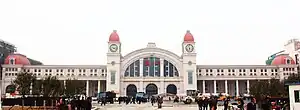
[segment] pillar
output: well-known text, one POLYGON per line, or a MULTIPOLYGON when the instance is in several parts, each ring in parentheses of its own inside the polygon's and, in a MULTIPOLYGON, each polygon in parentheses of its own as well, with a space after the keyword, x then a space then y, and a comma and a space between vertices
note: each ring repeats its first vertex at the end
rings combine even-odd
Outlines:
POLYGON ((213 81, 214 85, 214 92, 216 95, 217 91, 216 84, 216 80, 213 81))
POLYGON ((99 94, 101 91, 100 92, 101 86, 101 80, 98 80, 97 91, 98 89, 97 93, 99 94))
POLYGON ((228 94, 228 82, 229 81, 225 80, 225 93, 228 94))
POLYGON ((64 87, 66 90, 66 80, 63 80, 64 87))
POLYGON ((236 82, 236 96, 239 96, 239 83, 237 79, 236 82))
POLYGON ((205 91, 205 80, 202 80, 203 93, 204 95, 205 91))
MULTIPOLYGON (((30 95, 32 95, 33 83, 30 83, 30 95)), ((6 90, 6 89, 5 88, 5 90, 6 90)))
MULTIPOLYGON (((140 61, 140 69, 139 74, 140 72, 140 77, 144 77, 143 76, 144 67, 143 69, 144 66, 144 61, 143 60, 145 59, 142 58, 138 61, 140 61)), ((143 81, 139 81, 139 90, 138 88, 137 92, 145 92, 144 89, 143 81)), ((127 88, 127 87, 126 86, 126 88, 127 88)), ((126 89, 125 88, 125 90, 126 90, 126 89)), ((125 93, 126 95, 126 92, 125 93)))
MULTIPOLYGON (((164 78, 164 59, 160 58, 160 77, 163 78, 164 78)), ((165 86, 165 82, 164 81, 160 81, 160 88, 159 93, 166 93, 165 86)))
MULTIPOLYGON (((144 90, 144 86, 143 81, 140 81, 139 84, 139 90, 136 91, 139 92, 147 92, 145 91, 144 90)), ((125 91, 127 88, 126 86, 126 88, 125 91)))
POLYGON ((160 77, 164 77, 164 59, 160 59, 160 77))
POLYGON ((250 94, 250 83, 248 79, 247 82, 247 94, 250 94))
POLYGON ((139 70, 140 77, 143 77, 143 67, 144 61, 143 63, 143 58, 139 60, 140 62, 140 72, 139 70))
POLYGON ((86 83, 86 95, 88 98, 89 94, 89 80, 87 80, 86 83))

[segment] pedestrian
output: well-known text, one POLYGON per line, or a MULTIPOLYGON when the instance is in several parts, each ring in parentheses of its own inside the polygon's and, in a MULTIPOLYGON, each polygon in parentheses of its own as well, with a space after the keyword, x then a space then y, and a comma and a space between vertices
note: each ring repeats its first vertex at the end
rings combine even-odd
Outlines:
POLYGON ((155 99, 153 95, 150 100, 151 100, 152 107, 154 105, 155 99))
POLYGON ((106 104, 106 97, 102 97, 101 100, 101 107, 102 105, 105 106, 106 104))
POLYGON ((164 97, 158 97, 157 102, 158 100, 158 109, 161 109, 162 108, 163 98, 164 97))
POLYGON ((253 99, 252 97, 251 102, 250 101, 247 105, 247 110, 256 110, 256 102, 254 98, 253 99))
POLYGON ((212 101, 211 102, 211 106, 212 106, 211 110, 217 110, 217 103, 218 101, 216 97, 213 97, 212 101))
POLYGON ((227 110, 229 105, 229 99, 225 98, 224 103, 224 110, 227 110))
POLYGON ((202 97, 200 97, 196 100, 198 105, 199 110, 202 110, 203 105, 203 101, 202 97))
POLYGON ((209 110, 207 109, 208 105, 209 102, 207 97, 205 97, 203 105, 203 110, 209 110))

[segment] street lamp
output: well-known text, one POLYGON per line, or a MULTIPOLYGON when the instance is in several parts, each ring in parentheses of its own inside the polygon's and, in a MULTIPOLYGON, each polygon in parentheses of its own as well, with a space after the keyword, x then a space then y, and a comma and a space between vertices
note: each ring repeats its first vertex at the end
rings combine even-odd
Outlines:
MULTIPOLYGON (((2 90, 3 84, 3 80, 2 76, 3 78, 2 73, 2 66, 0 63, 0 70, 1 68, 0 72, 1 76, 0 74, 1 78, 0 76, 1 80, 0 78, 1 82, 0 95, 0 110, 2 110, 2 92, 3 88, 2 90)), ((4 54, 0 54, 0 59, 2 59, 3 55, 4 54)))
POLYGON ((299 61, 298 56, 300 55, 296 54, 295 53, 295 57, 297 68, 297 75, 299 75, 300 71, 299 61))

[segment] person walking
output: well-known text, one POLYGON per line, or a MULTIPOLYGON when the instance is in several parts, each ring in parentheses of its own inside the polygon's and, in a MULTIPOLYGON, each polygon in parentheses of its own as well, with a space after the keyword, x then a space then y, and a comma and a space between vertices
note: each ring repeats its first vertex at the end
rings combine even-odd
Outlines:
POLYGON ((199 110, 202 110, 203 106, 203 104, 204 102, 202 97, 200 97, 196 100, 198 105, 199 110))
POLYGON ((209 101, 207 97, 205 97, 203 105, 203 110, 209 110, 207 109, 209 102, 209 101))
POLYGON ((224 103, 224 110, 228 110, 229 103, 229 99, 227 98, 225 98, 224 103))
POLYGON ((250 101, 247 105, 247 110, 256 110, 256 102, 254 98, 253 99, 252 97, 251 102, 250 101))
POLYGON ((162 107, 163 99, 164 98, 159 96, 157 102, 158 100, 158 109, 161 109, 162 107))
POLYGON ((153 95, 150 100, 151 100, 151 103, 153 107, 154 105, 155 99, 153 95))

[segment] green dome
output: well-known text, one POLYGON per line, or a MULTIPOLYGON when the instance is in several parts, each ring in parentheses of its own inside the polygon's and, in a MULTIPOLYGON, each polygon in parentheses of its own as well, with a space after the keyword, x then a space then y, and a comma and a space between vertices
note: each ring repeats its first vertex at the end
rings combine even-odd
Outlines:
POLYGON ((271 55, 268 59, 267 61, 266 59, 266 65, 271 65, 272 61, 275 59, 276 55, 277 54, 275 54, 271 55))

